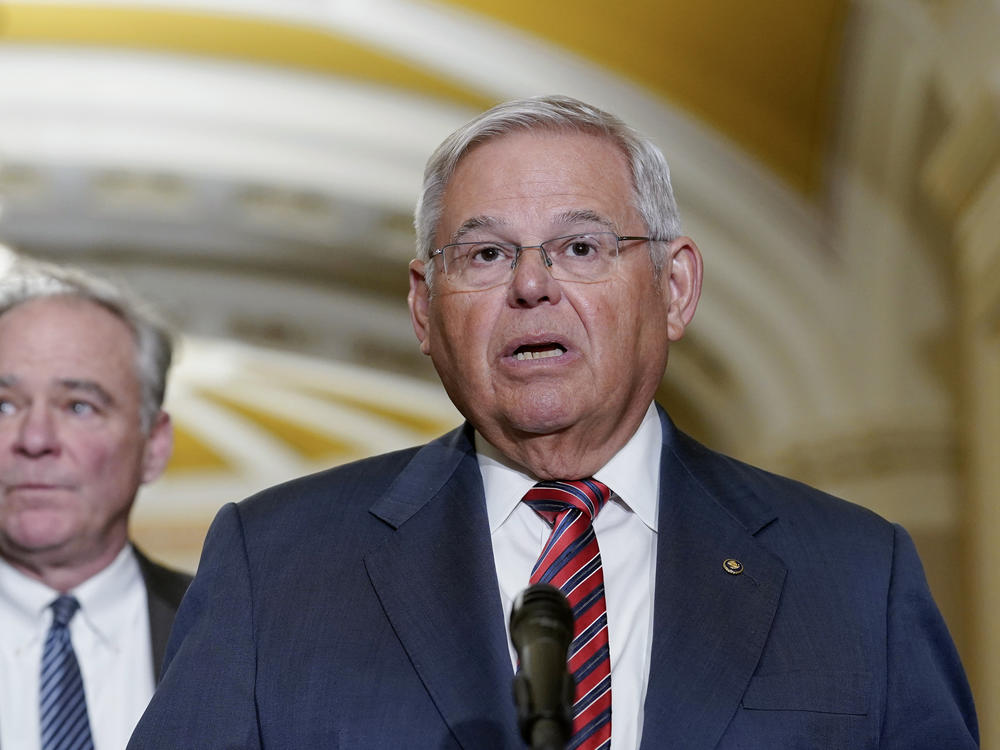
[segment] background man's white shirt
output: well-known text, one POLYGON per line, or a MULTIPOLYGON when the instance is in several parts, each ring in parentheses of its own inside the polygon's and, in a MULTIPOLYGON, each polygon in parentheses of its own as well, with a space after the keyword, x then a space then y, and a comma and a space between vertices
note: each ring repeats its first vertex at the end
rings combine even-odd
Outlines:
MULTIPOLYGON (((125 745, 152 695, 155 684, 146 589, 132 548, 127 544, 111 565, 70 592, 82 605, 70 624, 70 634, 82 674, 95 750, 121 750, 125 745)), ((40 750, 38 694, 40 662, 45 638, 52 621, 48 606, 60 593, 25 575, 0 559, 0 686, 0 746, 5 750, 40 750)))

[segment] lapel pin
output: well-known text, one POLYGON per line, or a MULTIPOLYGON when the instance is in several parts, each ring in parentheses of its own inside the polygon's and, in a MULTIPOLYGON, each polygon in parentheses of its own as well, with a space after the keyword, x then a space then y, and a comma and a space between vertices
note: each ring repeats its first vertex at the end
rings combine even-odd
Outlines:
POLYGON ((723 569, 728 573, 732 575, 738 575, 742 573, 744 569, 743 564, 738 560, 731 558, 729 558, 723 561, 723 569))

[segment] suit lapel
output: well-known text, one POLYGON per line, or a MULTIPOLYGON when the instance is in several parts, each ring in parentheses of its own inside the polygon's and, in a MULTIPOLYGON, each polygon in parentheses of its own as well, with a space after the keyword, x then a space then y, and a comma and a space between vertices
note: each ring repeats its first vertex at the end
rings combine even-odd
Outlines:
POLYGON ((641 750, 675 747, 698 750, 714 748, 730 722, 760 658, 776 610, 785 574, 784 565, 754 539, 753 534, 773 519, 766 506, 753 496, 741 497, 742 487, 719 457, 679 434, 662 412, 665 439, 661 461, 661 485, 652 658, 645 707, 641 750), (738 575, 723 569, 725 560, 739 561, 738 575), (700 480, 708 476, 710 487, 700 480))
POLYGON ((186 590, 192 579, 189 575, 155 564, 133 545, 133 550, 146 586, 152 653, 154 678, 158 681, 174 617, 186 590))
POLYGON ((372 509, 372 513, 396 529, 387 542, 365 556, 365 566, 386 614, 432 699, 460 744, 467 749, 517 747, 516 722, 511 693, 512 674, 480 474, 469 436, 461 429, 421 450, 390 490, 372 509))

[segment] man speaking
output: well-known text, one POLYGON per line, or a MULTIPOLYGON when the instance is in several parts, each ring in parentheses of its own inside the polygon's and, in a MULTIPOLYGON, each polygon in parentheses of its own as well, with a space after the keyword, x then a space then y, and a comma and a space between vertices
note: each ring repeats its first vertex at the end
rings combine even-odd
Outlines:
POLYGON ((682 338, 699 300, 703 263, 694 242, 681 234, 666 162, 658 149, 613 116, 572 98, 548 97, 500 104, 451 135, 430 158, 416 215, 419 257, 410 263, 409 305, 416 336, 467 424, 426 446, 381 456, 281 485, 219 512, 173 632, 164 678, 129 748, 413 748, 478 750, 523 747, 511 692, 516 660, 505 628, 514 597, 531 584, 548 583, 565 591, 575 617, 567 667, 575 678, 570 749, 755 748, 974 748, 977 722, 964 675, 907 533, 870 512, 713 452, 680 433, 653 399, 672 343, 682 338))

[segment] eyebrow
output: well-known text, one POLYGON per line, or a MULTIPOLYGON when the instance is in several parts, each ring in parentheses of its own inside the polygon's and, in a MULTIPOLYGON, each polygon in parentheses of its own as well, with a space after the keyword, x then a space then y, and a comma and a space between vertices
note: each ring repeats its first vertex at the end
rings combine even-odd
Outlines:
MULTIPOLYGON (((585 223, 598 224, 611 231, 617 232, 614 224, 611 220, 591 209, 572 209, 557 215, 554 219, 553 224, 570 225, 585 223)), ((486 229, 494 229, 500 226, 507 226, 511 223, 507 220, 491 216, 481 215, 470 218, 461 224, 450 239, 450 243, 460 242, 466 235, 477 230, 486 229)))
POLYGON ((590 209, 577 209, 564 212, 556 217, 556 221, 563 224, 567 224, 594 223, 599 224, 608 229, 616 232, 614 223, 609 219, 590 209))
MULTIPOLYGON (((63 378, 56 381, 57 386, 69 391, 83 391, 91 394, 106 406, 112 404, 116 401, 108 391, 95 381, 71 378, 63 378)), ((21 379, 17 375, 0 375, 0 388, 15 388, 19 386, 21 379)))
POLYGON ((79 379, 72 379, 68 378, 58 380, 58 385, 68 390, 75 391, 82 391, 90 393, 105 405, 110 405, 115 402, 110 393, 95 381, 79 379))
POLYGON ((509 225, 509 221, 500 218, 483 215, 479 215, 468 219, 460 225, 450 238, 450 243, 460 242, 462 238, 471 232, 482 229, 493 229, 499 226, 504 226, 509 225))

